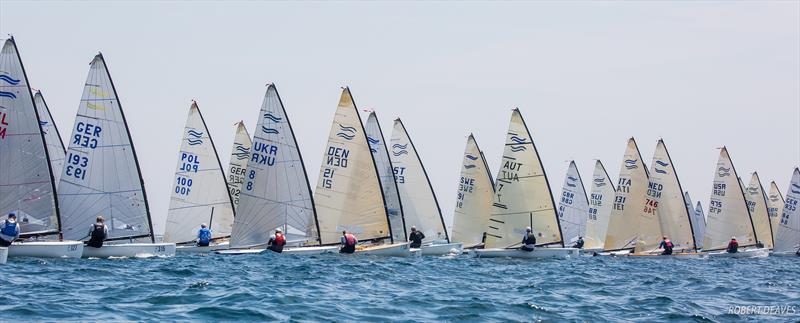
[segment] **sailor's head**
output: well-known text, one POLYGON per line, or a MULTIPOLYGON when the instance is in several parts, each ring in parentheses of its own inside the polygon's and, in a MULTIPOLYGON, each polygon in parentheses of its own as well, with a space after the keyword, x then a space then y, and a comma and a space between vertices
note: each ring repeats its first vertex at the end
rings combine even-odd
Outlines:
POLYGON ((201 228, 207 228, 207 224, 205 223, 201 223, 201 228))
POLYGON ((737 237, 733 236, 732 235, 731 240, 736 240, 736 238, 737 237))
POLYGON ((282 233, 282 230, 279 228, 278 227, 275 231, 275 233, 282 233))
POLYGON ((347 231, 346 233, 346 230, 343 230, 342 233, 342 235, 346 235, 347 231))
POLYGON ((666 240, 667 238, 667 236, 662 236, 662 240, 666 240))
POLYGON ((8 215, 8 220, 11 222, 16 222, 17 218, 17 216, 15 212, 10 212, 8 215))
POLYGON ((579 236, 578 239, 583 239, 583 237, 581 236, 579 236))
POLYGON ((414 232, 416 231, 416 227, 415 226, 411 226, 411 231, 414 232))
POLYGON ((526 227, 526 232, 528 233, 532 232, 532 228, 530 227, 526 227))
POLYGON ((96 218, 96 222, 101 223, 105 222, 104 221, 104 220, 103 216, 97 216, 96 218))

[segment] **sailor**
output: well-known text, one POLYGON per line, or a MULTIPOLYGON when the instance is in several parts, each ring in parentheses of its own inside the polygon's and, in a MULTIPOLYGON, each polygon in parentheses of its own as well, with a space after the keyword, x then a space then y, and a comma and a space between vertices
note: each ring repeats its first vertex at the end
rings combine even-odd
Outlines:
POLYGON ((579 236, 579 237, 575 244, 572 246, 573 248, 582 249, 585 243, 582 237, 583 236, 579 236))
POLYGON ((91 247, 98 248, 102 247, 104 241, 107 237, 108 233, 108 227, 104 223, 104 218, 101 216, 96 216, 96 223, 91 226, 88 236, 91 238, 86 242, 87 246, 91 247))
POLYGON ((536 239, 534 234, 532 232, 532 228, 527 226, 526 231, 526 232, 523 237, 521 250, 526 251, 533 251, 536 243, 536 239))
POLYGON ((416 227, 412 225, 411 229, 411 233, 409 234, 410 248, 420 248, 422 243, 422 241, 425 237, 425 236, 421 231, 417 231, 416 227))
POLYGON ((355 248, 358 241, 354 235, 346 232, 347 231, 342 231, 342 236, 340 240, 342 245, 340 249, 340 253, 346 253, 351 254, 355 252, 355 248))
POLYGON ((2 227, 0 230, 0 246, 6 247, 10 246, 13 241, 19 238, 21 230, 17 221, 17 217, 15 212, 10 212, 7 218, 4 222, 2 227))
POLYGON ((725 250, 729 253, 734 253, 738 252, 738 248, 739 246, 738 241, 737 241, 735 236, 733 236, 730 241, 727 247, 727 250, 725 250))
POLYGON ((659 249, 663 249, 663 251, 660 255, 671 255, 673 252, 674 244, 666 237, 668 236, 663 236, 661 241, 659 245, 659 249))
POLYGON ((274 234, 269 240, 267 245, 268 245, 267 249, 278 253, 282 253, 283 248, 286 243, 286 239, 283 234, 281 229, 276 229, 274 234))
POLYGON ((208 228, 206 223, 202 223, 197 236, 197 246, 202 247, 209 246, 212 238, 212 231, 208 228))

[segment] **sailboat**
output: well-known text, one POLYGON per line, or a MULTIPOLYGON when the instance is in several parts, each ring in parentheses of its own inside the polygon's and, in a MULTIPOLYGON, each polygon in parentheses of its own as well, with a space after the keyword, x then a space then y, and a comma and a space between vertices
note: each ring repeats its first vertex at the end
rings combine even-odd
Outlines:
POLYGON ((768 211, 770 218, 770 223, 773 235, 773 238, 776 233, 780 215, 781 215, 784 205, 785 201, 776 183, 773 180, 770 185, 770 189, 769 194, 767 200, 768 211))
POLYGON ((252 141, 248 132, 243 122, 239 121, 236 125, 236 131, 229 164, 227 181, 230 194, 233 200, 233 204, 234 210, 238 207, 240 196, 242 186, 245 180, 245 170, 250 154, 250 150, 252 145, 252 141))
POLYGON ((314 197, 319 225, 319 238, 321 245, 338 245, 343 230, 354 234, 363 243, 377 243, 378 245, 359 246, 355 254, 364 254, 394 256, 410 256, 409 242, 394 242, 390 229, 390 223, 378 170, 359 114, 349 88, 344 88, 342 92, 332 124, 325 150, 314 197), (390 244, 380 244, 387 240, 390 244))
POLYGON ((84 245, 78 241, 61 241, 61 229, 59 204, 57 200, 53 170, 51 165, 41 117, 37 111, 29 83, 13 37, 4 42, 0 56, 0 214, 4 215, 16 213, 21 232, 20 238, 28 240, 14 243, 7 250, 8 256, 55 257, 80 257, 84 245))
POLYGON ((800 168, 795 168, 793 174, 786 196, 786 200, 779 220, 776 226, 775 243, 774 249, 772 255, 779 256, 800 256, 800 168))
POLYGON ((484 155, 473 135, 469 134, 467 141, 463 159, 453 220, 452 237, 453 242, 461 243, 467 249, 483 247, 486 228, 488 227, 495 191, 495 184, 484 155))
POLYGON ((656 248, 661 238, 661 231, 659 219, 653 214, 646 214, 642 210, 646 200, 649 183, 649 174, 646 168, 634 138, 629 138, 626 149, 620 169, 620 173, 617 183, 616 190, 605 241, 604 251, 614 255, 628 254, 633 252, 648 251, 656 248))
POLYGON ((67 162, 64 167, 58 189, 59 204, 62 216, 63 234, 65 238, 76 240, 88 240, 89 231, 97 216, 104 216, 108 228, 106 242, 101 248, 85 247, 82 257, 129 257, 174 256, 176 247, 174 243, 156 243, 143 180, 136 153, 118 96, 102 54, 97 54, 92 61, 75 121, 67 153, 67 162))
POLYGON ((400 118, 394 120, 394 127, 391 140, 391 150, 392 156, 391 161, 394 171, 400 197, 404 206, 404 214, 405 223, 410 227, 415 227, 425 235, 420 248, 422 255, 443 255, 451 253, 459 253, 462 247, 461 243, 451 243, 438 202, 426 171, 416 148, 400 118))
POLYGON ((574 161, 570 161, 562 188, 561 195, 559 200, 558 213, 560 220, 561 231, 566 241, 572 242, 585 235, 589 205, 582 179, 574 161))
POLYGON ((214 250, 227 248, 228 244, 224 241, 230 237, 235 212, 223 169, 212 138, 198 105, 193 101, 190 107, 182 137, 174 178, 171 189, 171 196, 163 241, 177 243, 177 252, 208 252, 214 250), (201 223, 205 223, 212 233, 210 246, 196 246, 195 241, 201 223))
POLYGON ((400 242, 407 241, 407 229, 406 229, 402 203, 399 193, 398 185, 395 179, 394 171, 386 144, 376 113, 373 111, 369 114, 365 128, 370 149, 373 155, 380 179, 390 223, 389 223, 393 241, 400 242))
POLYGON ((303 160, 290 121, 274 84, 268 84, 264 99, 259 114, 259 121, 253 139, 238 208, 231 237, 231 250, 217 252, 223 254, 235 254, 258 253, 265 251, 271 233, 280 228, 287 239, 287 246, 295 246, 282 249, 285 254, 315 254, 336 251, 336 246, 311 246, 320 244, 319 230, 314 203, 303 160))
POLYGON ((538 152, 519 109, 515 108, 512 113, 500 169, 497 178, 497 186, 488 227, 486 233, 485 249, 473 250, 478 257, 548 258, 553 257, 578 256, 579 250, 575 248, 565 248, 550 186, 538 152), (537 239, 537 248, 530 252, 519 249, 526 227, 531 227, 537 239))
POLYGON ((702 249, 703 236, 705 229, 705 218, 702 211, 699 200, 696 209, 688 191, 684 192, 684 193, 684 199, 686 206, 691 218, 691 222, 692 228, 696 249, 702 249))
POLYGON ((768 248, 755 248, 758 239, 748 206, 746 202, 742 185, 726 147, 722 147, 720 152, 720 156, 715 168, 714 179, 708 211, 706 232, 704 238, 704 252, 709 252, 709 257, 731 257, 736 258, 759 257, 768 255, 768 248), (734 236, 738 239, 740 251, 736 253, 729 253, 725 251, 729 241, 734 236))
POLYGON ((602 251, 604 247, 607 229, 615 195, 615 189, 614 184, 604 167, 601 161, 597 159, 594 169, 592 179, 590 195, 590 205, 586 225, 586 233, 584 237, 585 244, 581 252, 588 253, 602 251))
POLYGON ((766 195, 757 172, 753 172, 751 179, 745 190, 745 198, 751 215, 758 239, 767 249, 772 249, 774 245, 772 227, 770 221, 770 217, 768 208, 766 195))
POLYGON ((41 92, 38 89, 34 95, 34 100, 38 115, 40 116, 40 123, 47 147, 49 160, 52 170, 55 183, 58 183, 60 179, 61 173, 65 160, 66 150, 57 127, 44 98, 41 92))

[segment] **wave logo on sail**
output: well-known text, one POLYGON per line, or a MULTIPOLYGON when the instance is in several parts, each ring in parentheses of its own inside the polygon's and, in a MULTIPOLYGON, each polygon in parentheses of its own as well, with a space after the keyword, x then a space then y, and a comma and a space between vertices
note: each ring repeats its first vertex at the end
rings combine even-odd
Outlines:
POLYGON ((470 159, 468 160, 472 160, 474 161, 478 159, 479 158, 470 154, 466 154, 466 158, 470 159))
POLYGON ((756 187, 748 187, 747 190, 749 194, 754 195, 758 194, 759 193, 759 189, 756 187))
MULTIPOLYGON (((669 166, 669 163, 658 160, 656 160, 656 164, 662 166, 662 167, 666 167, 669 166)), ((654 171, 657 173, 663 174, 667 174, 668 172, 665 170, 657 168, 659 167, 654 167, 654 171)))
POLYGON ((393 144, 392 147, 392 154, 395 156, 400 156, 404 154, 408 154, 407 148, 408 144, 403 145, 399 144, 393 144))
POLYGON ((354 138, 357 131, 356 128, 339 124, 340 130, 341 131, 336 134, 336 136, 347 140, 351 140, 354 138))
POLYGON ((194 130, 190 129, 187 133, 187 141, 190 145, 194 146, 195 145, 199 145, 203 143, 202 138, 203 134, 202 132, 198 132, 194 130))
POLYGON ((723 177, 730 176, 730 168, 718 167, 718 175, 719 177, 723 177))
POLYGON ((373 147, 373 145, 377 145, 379 142, 380 144, 380 140, 367 136, 367 141, 369 142, 370 146, 370 150, 372 153, 376 153, 378 152, 376 148, 373 147))
POLYGON ((795 194, 800 194, 800 185, 799 185, 792 183, 790 189, 791 192, 795 194))
POLYGON ((773 194, 775 195, 769 195, 769 197, 770 201, 774 202, 778 202, 779 200, 779 198, 777 194, 773 194))
POLYGON ((87 102, 87 108, 93 110, 101 111, 105 111, 106 109, 106 107, 100 104, 96 104, 89 102, 87 102))
POLYGON ((476 165, 468 164, 464 165, 464 168, 467 169, 471 169, 476 167, 476 165))
POLYGON ((511 141, 513 141, 518 144, 522 144, 526 143, 527 139, 525 138, 519 137, 515 135, 512 135, 510 138, 511 141))
POLYGON ((279 132, 278 130, 273 128, 269 128, 265 126, 262 126, 262 132, 269 134, 279 134, 279 132))
POLYGON ((12 99, 16 99, 17 98, 15 94, 10 92, 8 92, 0 91, 0 97, 7 97, 12 99))
POLYGON ((605 180, 604 178, 594 178, 594 180, 593 180, 596 187, 602 187, 606 185, 605 180))
POLYGON ((264 114, 264 118, 267 119, 268 119, 276 123, 278 123, 282 121, 282 117, 278 117, 269 112, 268 112, 264 114))
POLYGON ((249 156, 249 151, 244 146, 240 144, 236 144, 233 155, 239 160, 243 160, 248 158, 249 156))
POLYGON ((638 160, 639 159, 628 159, 624 161, 626 169, 630 170, 638 168, 638 165, 636 164, 638 160))
MULTIPOLYGON (((48 123, 47 121, 39 121, 41 127, 45 127, 49 124, 48 123)), ((48 134, 47 130, 44 128, 42 128, 43 135, 44 134, 48 134)))
POLYGON ((20 81, 19 79, 14 79, 7 75, 0 75, 0 80, 1 80, 11 85, 17 85, 21 82, 20 81))
POLYGON ((579 179, 576 178, 571 176, 567 176, 567 180, 568 180, 566 184, 569 187, 575 187, 577 186, 575 182, 579 179))
POLYGON ((511 145, 510 148, 512 152, 519 152, 527 150, 525 146, 519 146, 511 145))

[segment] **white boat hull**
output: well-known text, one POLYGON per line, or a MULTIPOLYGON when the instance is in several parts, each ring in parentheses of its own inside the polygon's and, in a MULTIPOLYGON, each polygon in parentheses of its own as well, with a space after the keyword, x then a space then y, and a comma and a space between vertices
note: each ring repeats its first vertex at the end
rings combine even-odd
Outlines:
POLYGON ((260 249, 231 249, 219 250, 213 251, 217 254, 226 255, 239 255, 254 254, 258 254, 263 252, 267 250, 262 248, 260 249))
POLYGON ((489 249, 480 249, 474 250, 475 255, 480 258, 558 258, 575 257, 579 256, 579 249, 575 248, 550 248, 540 247, 535 249, 532 251, 525 251, 517 249, 501 249, 497 248, 489 249))
POLYGON ((8 249, 8 256, 15 257, 27 257, 50 258, 80 258, 82 254, 84 246, 82 241, 32 241, 30 242, 14 242, 8 249))
POLYGON ((771 256, 784 257, 796 257, 800 256, 795 252, 791 251, 787 251, 785 252, 773 252, 770 254, 771 256))
POLYGON ((176 253, 209 253, 214 251, 223 250, 229 249, 229 242, 224 242, 216 245, 204 246, 204 247, 193 245, 182 245, 176 247, 176 253))
POLYGON ((315 246, 311 247, 300 247, 284 248, 281 254, 300 255, 313 255, 331 253, 337 253, 339 249, 337 246, 315 246))
POLYGON ((421 255, 426 256, 438 256, 452 254, 460 254, 462 250, 462 243, 449 243, 447 244, 437 244, 425 245, 421 246, 421 255))
POLYGON ((603 248, 589 248, 587 249, 580 249, 579 253, 582 255, 585 255, 592 256, 597 253, 598 254, 602 252, 603 250, 603 248))
POLYGON ((366 247, 361 249, 357 249, 355 253, 357 255, 389 256, 398 257, 408 257, 412 255, 410 250, 409 243, 398 243, 396 244, 390 244, 374 246, 366 247))
POLYGON ((744 258, 759 258, 768 257, 770 254, 769 249, 765 248, 760 248, 754 249, 741 250, 735 253, 729 253, 725 251, 708 253, 708 258, 735 258, 739 259, 744 258))
POLYGON ((9 251, 7 247, 0 247, 0 264, 4 264, 7 262, 8 252, 9 251))
POLYGON ((124 243, 120 244, 105 244, 100 248, 88 247, 87 245, 83 250, 82 258, 98 258, 121 257, 134 257, 138 258, 157 257, 171 257, 175 255, 176 249, 176 245, 173 243, 124 243))
POLYGON ((627 256, 631 254, 633 250, 619 250, 621 251, 602 252, 598 252, 592 255, 596 256, 627 256))

